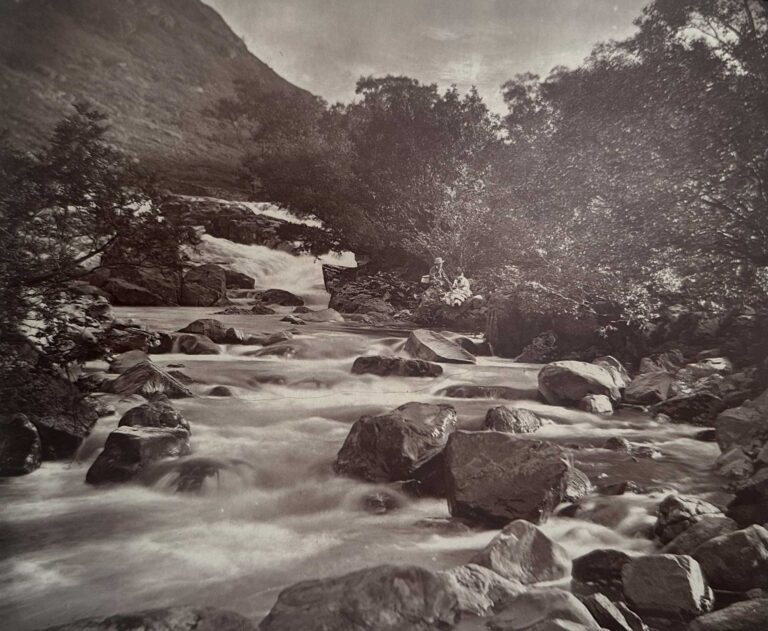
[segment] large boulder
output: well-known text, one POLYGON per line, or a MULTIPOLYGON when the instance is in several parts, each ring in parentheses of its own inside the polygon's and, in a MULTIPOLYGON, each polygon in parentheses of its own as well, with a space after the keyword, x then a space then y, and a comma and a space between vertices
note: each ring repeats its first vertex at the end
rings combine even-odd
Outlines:
POLYGON ((214 355, 222 352, 218 345, 205 335, 189 333, 174 333, 172 336, 172 347, 174 352, 178 352, 190 355, 214 355))
POLYGON ((662 500, 657 509, 657 519, 654 529, 654 533, 662 543, 668 543, 705 516, 722 516, 722 512, 717 506, 695 497, 670 494, 662 500))
POLYGON ((352 374, 372 374, 382 376, 425 377, 437 377, 443 373, 443 369, 439 364, 417 359, 409 359, 398 357, 370 356, 362 356, 355 360, 352 367, 352 374))
POLYGON ((612 549, 596 549, 573 560, 571 572, 572 578, 572 590, 576 593, 586 595, 596 593, 603 593, 613 599, 623 599, 622 569, 631 560, 630 556, 623 551, 612 549))
POLYGON ((757 524, 744 529, 720 535, 700 545, 691 555, 699 562, 710 585, 715 589, 737 592, 743 592, 755 588, 768 589, 768 530, 757 524))
POLYGON ((159 295, 143 287, 119 278, 111 278, 103 285, 102 289, 108 293, 112 304, 127 306, 158 306, 168 304, 168 302, 159 295))
POLYGON ((721 535, 734 532, 738 527, 735 521, 723 515, 703 515, 700 520, 693 524, 663 547, 663 552, 671 554, 683 554, 692 555, 695 550, 704 543, 721 535))
POLYGON ((226 269, 225 272, 226 289, 254 289, 255 285, 255 279, 243 273, 237 271, 226 269))
POLYGON ((303 299, 289 291, 282 289, 268 289, 257 293, 253 296, 256 301, 265 304, 271 304, 285 306, 303 306, 305 303, 303 299))
POLYGON ((601 629, 587 608, 570 592, 554 588, 533 588, 507 601, 500 612, 489 619, 486 626, 492 631, 577 631, 592 630, 597 631, 601 629))
POLYGON ((164 393, 170 398, 194 397, 188 387, 152 362, 146 361, 132 367, 122 374, 110 384, 111 392, 125 396, 135 394, 150 396, 160 393, 164 393))
POLYGON ((604 415, 608 416, 613 414, 613 405, 610 399, 604 395, 587 395, 578 403, 578 408, 586 412, 598 415, 604 415))
POLYGON ((600 627, 609 631, 640 631, 640 629, 647 631, 642 622, 638 617, 634 616, 630 610, 621 608, 615 604, 603 594, 599 593, 595 593, 581 598, 581 602, 584 604, 600 627))
POLYGON ((435 405, 411 402, 399 407, 391 412, 374 417, 364 416, 354 423, 336 459, 334 466, 335 472, 375 482, 406 480, 420 467, 443 450, 450 435, 456 427, 457 417, 455 409, 447 405, 435 405))
POLYGON ((624 392, 624 400, 628 403, 640 405, 653 405, 664 401, 669 397, 670 391, 675 381, 674 377, 670 373, 663 371, 654 371, 639 374, 629 383, 624 392))
POLYGON ((666 415, 676 422, 682 422, 706 426, 711 426, 716 415, 723 409, 723 399, 708 388, 704 387, 684 394, 671 397, 653 406, 653 413, 666 415))
POLYGON ((217 264, 206 264, 187 271, 183 278, 180 299, 180 304, 184 306, 201 306, 206 307, 227 304, 226 291, 226 271, 217 264))
POLYGON ((523 519, 536 523, 546 520, 553 510, 565 497, 572 465, 571 457, 564 449, 552 443, 519 437, 511 434, 493 431, 483 432, 456 431, 452 434, 445 449, 445 478, 449 508, 452 515, 493 527, 502 527, 512 520, 523 519))
POLYGON ((490 569, 505 578, 527 584, 557 580, 567 576, 570 570, 570 561, 564 548, 551 539, 532 523, 524 520, 517 520, 507 524, 486 547, 472 558, 470 562, 490 569))
POLYGON ((418 329, 411 332, 405 344, 405 351, 417 358, 429 361, 448 363, 472 364, 476 362, 476 358, 459 345, 440 334, 427 329, 418 329))
POLYGON ((87 472, 86 482, 95 485, 126 482, 138 478, 150 464, 163 459, 179 457, 190 454, 189 432, 183 428, 147 427, 129 427, 125 426, 111 432, 107 438, 104 448, 87 472))
POLYGON ((227 331, 229 327, 225 325, 219 320, 210 318, 198 319, 192 322, 185 327, 179 330, 180 333, 187 333, 205 336, 214 342, 218 344, 226 343, 227 331))
POLYGON ((613 375, 604 368, 600 366, 583 362, 566 360, 552 363, 543 367, 539 373, 538 378, 539 391, 550 404, 572 406, 578 405, 581 400, 588 395, 606 395, 613 403, 618 403, 621 398, 620 392, 614 381, 613 375))
POLYGON ((42 631, 241 631, 257 631, 257 625, 239 614, 225 610, 203 607, 172 607, 170 608, 148 610, 104 617, 92 617, 61 625, 49 627, 42 631))
POLYGON ((746 454, 755 455, 768 441, 768 390, 754 400, 745 402, 739 407, 725 410, 718 415, 715 422, 716 438, 721 450, 725 452, 735 447, 740 447, 746 454))
POLYGON ((681 555, 659 554, 633 558, 630 562, 623 566, 622 573, 624 592, 630 605, 643 617, 647 616, 683 622, 688 621, 711 610, 713 605, 713 595, 698 563, 691 556, 681 555))
POLYGON ((768 467, 763 467, 747 480, 740 483, 734 498, 727 507, 727 516, 735 520, 741 528, 754 524, 763 524, 768 523, 768 467))
POLYGON ((621 390, 627 387, 631 381, 631 379, 626 369, 619 360, 612 356, 604 356, 593 359, 592 363, 605 369, 610 373, 616 386, 621 390))
POLYGON ((470 563, 465 565, 457 566, 441 572, 450 582, 451 586, 458 599, 459 609, 462 614, 485 617, 502 607, 507 601, 525 591, 527 587, 519 582, 507 579, 486 567, 470 563))
POLYGON ((687 631, 765 631, 768 621, 768 598, 761 598, 736 603, 717 611, 708 613, 697 618, 688 626, 687 631))
POLYGON ((484 428, 495 431, 513 433, 531 433, 537 431, 542 425, 542 419, 535 413, 529 410, 504 406, 498 406, 488 410, 485 417, 484 428))
POLYGON ((287 588, 280 593, 274 606, 258 627, 262 631, 433 631, 437 629, 451 629, 458 620, 460 612, 459 602, 448 577, 419 567, 383 565, 358 571, 338 577, 304 581, 287 588))
POLYGON ((24 414, 15 414, 11 416, 0 417, 0 477, 25 475, 39 468, 42 458, 42 450, 39 432, 24 414))
POLYGON ((180 427, 190 432, 189 422, 173 406, 166 396, 161 394, 154 397, 147 403, 131 408, 123 415, 118 424, 119 427, 127 426, 132 427, 160 427, 171 428, 180 427))
POLYGON ((85 438, 89 436, 99 417, 98 411, 93 402, 86 397, 76 404, 74 408, 30 417, 40 437, 43 460, 53 460, 70 458, 74 457, 85 438))

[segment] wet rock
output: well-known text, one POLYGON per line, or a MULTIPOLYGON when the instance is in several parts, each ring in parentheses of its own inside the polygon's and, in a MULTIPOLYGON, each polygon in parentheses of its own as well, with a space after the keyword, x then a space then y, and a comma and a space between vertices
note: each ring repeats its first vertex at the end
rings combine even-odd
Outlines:
POLYGON ((388 513, 398 509, 402 506, 402 499, 393 493, 388 491, 376 491, 365 495, 362 499, 362 506, 365 511, 372 514, 380 515, 388 513))
POLYGON ((621 495, 628 493, 642 494, 647 492, 646 489, 634 481, 630 480, 624 480, 622 481, 612 482, 605 484, 598 485, 597 491, 600 495, 609 496, 614 496, 621 495))
POLYGON ((167 304, 167 301, 159 295, 143 287, 119 278, 109 278, 101 288, 109 295, 111 303, 115 305, 134 306, 158 306, 167 304))
POLYGON ((153 397, 151 401, 145 404, 129 409, 119 421, 118 426, 139 427, 158 427, 171 428, 180 427, 189 432, 190 428, 189 422, 174 408, 168 398, 163 394, 153 397))
POLYGON ((588 363, 568 360, 551 363, 542 368, 538 377, 539 390, 546 400, 553 405, 576 405, 586 396, 592 394, 607 396, 612 402, 619 402, 621 397, 612 375, 602 367, 588 363))
MULTIPOLYGON (((169 375, 176 379, 180 382, 185 385, 190 385, 198 382, 193 378, 187 374, 180 370, 173 369, 167 371, 169 375)), ((168 366, 172 366, 169 363, 168 366)))
POLYGON ((697 440, 704 442, 716 442, 716 430, 712 428, 708 428, 697 432, 694 437, 697 440))
POLYGON ((763 598, 735 603, 723 609, 700 616, 689 625, 688 631, 765 631, 768 618, 768 598, 763 598))
POLYGON ((206 264, 192 269, 184 275, 180 297, 180 304, 184 306, 201 306, 206 307, 227 304, 226 291, 226 271, 217 264, 206 264))
MULTIPOLYGON (((245 313, 250 313, 256 315, 269 315, 277 313, 274 309, 263 304, 259 303, 254 305, 249 309, 244 309, 245 313)), ((232 313, 228 309, 221 313, 232 313)))
POLYGON ((486 341, 480 341, 469 338, 465 336, 459 336, 453 340, 468 352, 475 356, 491 356, 492 352, 489 343, 486 341))
POLYGON ((256 280, 246 274, 237 271, 229 270, 225 270, 225 283, 227 289, 254 289, 256 280))
POLYGON ((748 479, 740 483, 734 498, 728 505, 726 515, 733 519, 743 528, 753 524, 761 524, 768 523, 768 467, 764 467, 748 479))
POLYGON ((176 458, 190 453, 189 433, 181 428, 135 427, 120 427, 108 436, 104 448, 88 471, 86 477, 86 482, 94 485, 127 482, 136 478, 153 462, 167 458, 176 458))
POLYGON ((261 342, 263 346, 269 346, 271 345, 289 341, 293 339, 294 335, 291 331, 283 330, 269 335, 263 338, 262 342, 261 342))
POLYGON ((655 371, 638 374, 630 383, 626 388, 624 392, 624 401, 631 404, 644 405, 653 405, 664 401, 669 397, 672 386, 674 382, 674 378, 670 373, 663 371, 655 371))
POLYGON ((227 344, 245 344, 249 337, 240 329, 235 327, 230 327, 226 329, 224 334, 222 343, 227 344))
POLYGON ((722 408, 723 402, 721 398, 708 390, 696 390, 688 394, 683 394, 669 398, 661 403, 654 405, 652 410, 654 414, 664 414, 668 416, 674 421, 702 425, 711 425, 717 414, 722 408))
POLYGON ((440 452, 422 465, 413 472, 410 479, 405 482, 403 486, 403 490, 411 495, 419 497, 426 497, 445 498, 447 494, 445 480, 445 462, 443 452, 440 452))
POLYGON ((422 360, 396 357, 370 356, 363 356, 356 359, 352 365, 352 374, 373 374, 381 376, 424 377, 435 377, 443 374, 443 368, 438 364, 422 360))
POLYGON ((122 353, 115 358, 109 365, 109 372, 120 374, 124 372, 128 369, 144 361, 148 361, 149 357, 146 352, 139 350, 133 350, 122 353))
POLYGON ((304 325, 308 323, 305 320, 295 315, 289 314, 282 318, 281 321, 289 323, 295 325, 304 325))
POLYGON ((563 498, 564 501, 575 503, 590 494, 594 489, 587 475, 577 468, 573 467, 568 474, 566 489, 563 498))
POLYGON ((93 403, 87 397, 74 404, 74 409, 68 409, 47 414, 30 416, 30 420, 38 431, 41 443, 43 460, 54 460, 72 458, 75 454, 87 436, 89 436, 99 417, 98 413, 93 403))
POLYGON ((229 387, 221 385, 213 387, 207 392, 208 396, 223 397, 230 397, 235 396, 233 392, 229 387))
POLYGON ((579 403, 578 407, 583 411, 599 415, 613 415, 613 406, 611 401, 606 395, 586 395, 579 403))
POLYGON ((111 391, 116 394, 125 395, 137 394, 151 396, 158 393, 164 393, 170 398, 194 397, 188 387, 150 361, 145 361, 129 369, 112 382, 111 391))
POLYGON ((584 629, 599 631, 600 627, 586 607, 572 594, 564 590, 552 588, 534 588, 507 601, 500 612, 489 619, 486 625, 491 631, 536 631, 569 630, 580 631, 584 629))
POLYGON ((663 552, 671 554, 684 554, 691 555, 702 544, 721 535, 736 531, 738 527, 735 521, 723 515, 704 515, 701 519, 692 525, 676 537, 663 548, 663 552))
POLYGON ((607 439, 603 446, 604 448, 625 453, 635 458, 645 457, 646 458, 659 458, 662 454, 659 449, 650 445, 637 443, 633 443, 621 437, 612 437, 607 439))
POLYGON ((106 341, 106 345, 115 353, 122 353, 135 350, 140 350, 146 352, 159 352, 160 341, 160 334, 150 332, 141 327, 132 327, 118 328, 113 325, 109 330, 106 341))
POLYGON ((480 398, 510 400, 518 400, 535 399, 537 396, 537 392, 529 389, 521 389, 504 386, 488 386, 469 384, 462 384, 450 386, 439 391, 437 395, 452 398, 480 398))
POLYGON ((757 524, 744 529, 720 535, 700 545, 691 555, 699 562, 710 585, 716 589, 737 592, 743 592, 755 588, 768 588, 768 530, 757 524))
POLYGON ((296 314, 300 314, 309 313, 313 310, 305 306, 298 306, 293 309, 292 313, 296 314))
POLYGON ((458 620, 460 608, 457 596, 448 577, 419 567, 383 565, 336 577, 300 582, 282 591, 279 595, 277 601, 259 627, 261 631, 357 631, 432 631, 436 629, 450 629, 458 620))
POLYGON ((426 518, 414 522, 414 526, 421 528, 435 531, 447 536, 452 535, 458 536, 467 534, 472 531, 471 526, 464 521, 459 519, 449 518, 426 518))
POLYGON ((623 600, 622 568, 632 559, 629 555, 622 551, 613 549, 598 549, 590 552, 573 560, 572 565, 572 588, 575 593, 582 594, 602 593, 614 600, 623 600))
POLYGON ((717 506, 695 497, 671 494, 664 498, 657 508, 657 519, 654 529, 654 533, 662 543, 668 543, 699 520, 705 515, 722 516, 722 512, 717 506))
POLYGON ((502 527, 512 520, 523 519, 536 523, 544 522, 565 496, 572 464, 571 458, 565 450, 552 443, 524 438, 501 432, 475 432, 457 431, 452 434, 445 449, 445 476, 449 508, 452 515, 493 527, 502 527))
POLYGON ((227 335, 227 326, 218 320, 209 318, 195 320, 182 329, 179 329, 178 333, 187 333, 205 336, 217 344, 225 342, 227 335))
POLYGON ((283 319, 283 321, 288 321, 294 324, 298 324, 312 322, 322 323, 325 322, 344 322, 344 317, 336 310, 329 308, 306 313, 300 318, 290 315, 283 319), (296 322, 295 320, 299 320, 301 322, 296 322))
POLYGON ((222 353, 220 347, 206 336, 198 334, 184 333, 175 333, 173 336, 174 351, 190 355, 213 355, 222 353))
POLYGON ((286 290, 280 289, 269 289, 264 291, 258 292, 253 296, 255 300, 264 304, 273 304, 283 306, 293 306, 295 307, 304 305, 304 300, 300 297, 286 290))
POLYGON ((542 419, 536 414, 529 410, 504 406, 498 406, 488 410, 485 417, 484 424, 485 428, 495 431, 511 433, 531 433, 536 431, 542 426, 542 419))
POLYGON ((40 467, 42 456, 42 448, 39 433, 35 427, 24 414, 14 414, 14 415, 0 417, 0 477, 24 475, 28 474, 40 467))
POLYGON ((551 539, 532 523, 524 520, 516 520, 506 525, 485 548, 471 559, 470 563, 489 568, 504 578, 526 584, 557 580, 568 575, 570 568, 570 562, 564 548, 551 539))
POLYGON ((412 402, 399 407, 393 411, 379 416, 362 416, 352 427, 336 459, 334 469, 338 473, 377 482, 407 480, 421 466, 442 451, 450 434, 455 429, 457 418, 455 408, 445 405, 434 405, 412 402))
POLYGON ((525 591, 526 587, 516 581, 512 581, 503 577, 486 567, 471 563, 440 572, 450 581, 451 588, 457 595, 459 608, 462 614, 485 617, 504 606, 507 601, 525 591))
POLYGON ((642 616, 658 617, 678 621, 688 621, 711 610, 713 605, 713 594, 706 582, 700 566, 692 557, 684 555, 659 554, 634 558, 622 568, 622 576, 624 592, 632 608, 642 616))
POLYGON ((637 623, 639 619, 633 620, 634 626, 628 622, 623 612, 609 599, 603 594, 597 593, 583 597, 580 601, 584 604, 600 627, 609 631, 635 631, 638 627, 637 623))
POLYGON ((435 362, 468 364, 476 362, 476 358, 465 350, 460 345, 437 333, 427 329, 418 329, 411 332, 405 345, 404 350, 416 358, 435 362))
POLYGON ((210 631, 258 631, 256 624, 239 614, 221 609, 189 607, 172 607, 170 608, 148 610, 105 617, 92 617, 61 625, 47 628, 43 631, 210 631))

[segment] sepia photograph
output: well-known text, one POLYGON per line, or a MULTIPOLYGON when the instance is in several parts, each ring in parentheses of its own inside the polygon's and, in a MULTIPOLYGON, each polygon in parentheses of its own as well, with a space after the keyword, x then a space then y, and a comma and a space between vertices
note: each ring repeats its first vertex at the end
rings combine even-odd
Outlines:
POLYGON ((0 0, 0 631, 768 631, 768 0, 0 0))

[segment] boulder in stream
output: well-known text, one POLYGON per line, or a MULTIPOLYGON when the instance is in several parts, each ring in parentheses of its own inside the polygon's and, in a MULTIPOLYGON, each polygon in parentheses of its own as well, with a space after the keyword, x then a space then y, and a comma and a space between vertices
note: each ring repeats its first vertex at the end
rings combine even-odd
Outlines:
POLYGON ((738 602, 722 609, 700 616, 690 623, 687 631, 765 631, 768 618, 768 597, 738 602))
POLYGON ((362 356, 355 360, 352 367, 352 374, 372 374, 380 376, 423 377, 437 377, 443 373, 443 368, 438 364, 422 360, 397 357, 371 356, 362 356))
POLYGON ((460 384, 446 387, 437 393, 440 396, 452 398, 477 398, 511 400, 527 400, 536 399, 537 395, 537 390, 517 388, 505 386, 489 386, 470 384, 460 384))
POLYGON ((659 403, 666 400, 675 381, 674 377, 669 372, 657 370, 655 371, 638 374, 629 384, 624 391, 624 400, 628 403, 640 405, 651 405, 659 403))
POLYGON ((583 362, 567 360, 550 363, 543 367, 539 373, 538 378, 539 390, 549 404, 572 406, 578 405, 581 400, 588 395, 603 395, 608 397, 612 402, 617 403, 621 398, 619 389, 615 384, 613 375, 604 368, 600 366, 583 362))
POLYGON ((286 316, 283 320, 294 324, 303 324, 311 322, 323 323, 330 322, 344 322, 344 317, 337 311, 334 309, 328 308, 326 309, 318 310, 305 313, 300 317, 293 315, 286 316))
POLYGON ((572 589, 576 594, 586 595, 596 593, 602 593, 613 599, 623 599, 622 569, 631 560, 630 556, 623 551, 612 549, 596 549, 573 560, 571 573, 572 577, 572 589))
POLYGON ((265 304, 271 304, 283 306, 291 306, 295 307, 305 305, 303 298, 283 289, 267 289, 267 290, 256 292, 253 297, 256 301, 265 304))
POLYGON ((542 419, 535 413, 526 409, 503 406, 498 406, 488 410, 485 417, 484 428, 495 431, 511 433, 531 433, 537 431, 542 425, 542 419))
POLYGON ((168 458, 175 458, 190 454, 189 432, 181 427, 172 428, 158 427, 130 427, 124 426, 110 433, 106 441, 104 448, 87 472, 86 482, 94 485, 127 482, 137 478, 153 462, 168 458))
POLYGON ((556 588, 533 588, 506 601, 500 612, 489 619, 486 625, 491 631, 597 631, 601 629, 587 608, 572 593, 556 588))
POLYGON ((471 364, 476 363, 475 357, 459 345, 440 334, 427 329, 418 329, 411 332, 406 342, 404 350, 415 358, 442 363, 450 363, 471 364))
POLYGON ((164 393, 170 398, 194 397, 188 387, 152 362, 146 361, 132 367, 122 374, 110 384, 111 392, 125 396, 135 394, 150 396, 159 393, 164 393))
POLYGON ((120 354, 109 364, 109 372, 114 373, 121 374, 130 368, 144 361, 148 361, 150 359, 148 354, 142 350, 131 350, 120 354))
POLYGON ((738 407, 725 410, 718 415, 715 422, 716 434, 716 439, 721 450, 725 452, 735 447, 740 447, 746 454, 755 455, 768 441, 768 389, 763 394, 751 401, 747 401, 738 407))
POLYGON ((130 409, 123 415, 118 424, 119 427, 160 427, 171 428, 180 427, 189 432, 190 428, 189 423, 174 407, 166 396, 162 394, 154 396, 148 403, 130 409))
POLYGON ((695 497, 670 494, 662 500, 657 509, 657 519, 654 529, 654 533, 662 543, 668 543, 706 515, 722 516, 722 512, 717 506, 695 497))
POLYGON ((525 519, 535 524, 546 520, 558 504, 565 498, 572 466, 572 459, 564 449, 553 443, 525 438, 506 433, 493 431, 479 432, 455 431, 450 437, 444 452, 445 460, 445 477, 450 515, 493 527, 502 527, 514 519, 525 519))
POLYGON ((205 607, 172 607, 168 608, 147 610, 104 617, 93 617, 47 628, 42 631, 213 631, 258 631, 257 625, 241 615, 230 611, 205 607))
POLYGON ((42 456, 42 448, 39 434, 36 428, 24 414, 16 414, 9 416, 0 417, 0 477, 24 475, 30 473, 40 467, 42 456))
POLYGON ((503 607, 506 602, 525 591, 527 587, 517 581, 507 579, 490 569, 473 563, 454 567, 440 573, 451 582, 451 587, 456 594, 458 599, 459 608, 462 614, 484 617, 503 607))
POLYGON ((202 318, 194 321, 178 331, 180 333, 187 333, 205 336, 217 344, 226 343, 227 333, 228 327, 218 320, 210 318, 202 318))
POLYGON ((723 515, 704 515, 701 519, 689 527, 662 548, 663 552, 671 554, 683 554, 692 555, 695 550, 704 543, 721 535, 736 531, 738 527, 735 521, 723 515))
POLYGON ((459 619, 460 606, 451 581, 445 575, 414 566, 384 565, 357 571, 341 576, 300 582, 283 590, 269 613, 259 625, 260 631, 370 631, 433 631, 437 629, 451 629, 459 619))
POLYGON ((406 480, 421 466, 442 451, 450 434, 455 429, 457 418, 455 409, 450 406, 411 402, 379 416, 364 416, 354 423, 334 463, 335 472, 374 482, 406 480))
POLYGON ((754 588, 768 589, 768 530, 758 525, 752 525, 747 528, 720 535, 707 541, 696 548, 692 555, 699 563, 710 585, 715 589, 736 592, 745 592, 754 588))
POLYGON ((747 480, 740 483, 736 492, 735 498, 730 502, 727 508, 727 516, 735 520, 741 528, 754 524, 763 524, 768 523, 768 467, 763 467, 747 480))
POLYGON ((613 406, 611 400, 606 395, 588 395, 580 400, 578 408, 586 412, 598 415, 604 415, 608 416, 613 414, 613 406))
POLYGON ((688 555, 657 554, 633 558, 622 570, 624 592, 631 607, 642 616, 655 617, 678 622, 688 621, 711 610, 713 605, 713 593, 708 585, 698 562, 688 555))
POLYGON ((227 304, 226 291, 226 271, 217 264, 206 264, 190 269, 183 278, 180 299, 180 304, 184 306, 198 306, 207 307, 227 304))
POLYGON ((255 285, 255 279, 243 273, 237 271, 225 269, 225 280, 227 289, 254 289, 255 285))
POLYGON ((568 575, 571 564, 564 548, 551 539, 532 523, 524 520, 515 520, 504 527, 485 548, 473 557, 470 562, 491 569, 504 578, 526 584, 557 580, 568 575))
POLYGON ((101 288, 109 295, 111 303, 116 305, 137 306, 158 306, 168 304, 164 298, 157 294, 143 287, 119 278, 109 278, 101 288))
POLYGON ((190 355, 210 355, 221 354, 221 350, 218 345, 205 335, 188 333, 172 333, 174 351, 190 355))

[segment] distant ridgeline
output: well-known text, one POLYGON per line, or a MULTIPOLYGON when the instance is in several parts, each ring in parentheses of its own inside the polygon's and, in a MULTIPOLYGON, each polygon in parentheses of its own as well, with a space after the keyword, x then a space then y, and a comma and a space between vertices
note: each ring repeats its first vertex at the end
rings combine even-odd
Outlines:
POLYGON ((111 127, 110 137, 123 149, 168 181, 173 191, 200 194, 236 193, 241 188, 238 177, 243 145, 234 128, 224 124, 208 111, 219 99, 233 93, 234 82, 242 79, 267 92, 307 99, 310 95, 280 77, 252 54, 215 11, 199 0, 55 0, 24 0, 0 4, 0 127, 7 128, 16 147, 34 148, 40 145, 75 100, 87 99, 109 116, 111 127))

